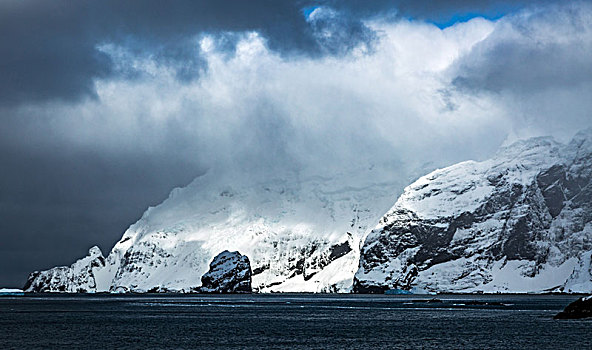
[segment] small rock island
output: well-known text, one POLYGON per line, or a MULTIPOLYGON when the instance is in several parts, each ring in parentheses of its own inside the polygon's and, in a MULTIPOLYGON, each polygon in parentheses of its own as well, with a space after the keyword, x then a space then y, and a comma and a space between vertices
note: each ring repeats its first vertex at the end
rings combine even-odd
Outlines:
POLYGON ((215 256, 210 265, 209 271, 201 277, 202 285, 199 292, 208 293, 248 293, 252 292, 251 280, 252 272, 249 259, 246 255, 242 255, 237 251, 231 252, 226 250, 215 256))
POLYGON ((592 296, 587 296, 589 297, 584 297, 577 300, 568 305, 563 311, 554 316, 554 319, 575 319, 588 318, 592 317, 592 296))

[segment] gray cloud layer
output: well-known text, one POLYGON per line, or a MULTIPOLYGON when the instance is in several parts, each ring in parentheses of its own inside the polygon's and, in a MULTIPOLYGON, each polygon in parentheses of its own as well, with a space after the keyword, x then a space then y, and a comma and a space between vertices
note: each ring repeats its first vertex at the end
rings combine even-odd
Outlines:
POLYGON ((451 84, 465 93, 492 95, 511 113, 516 114, 515 118, 522 129, 527 129, 534 134, 543 132, 552 133, 560 137, 568 138, 575 128, 588 126, 592 118, 592 100, 588 97, 592 95, 592 7, 590 3, 571 2, 566 4, 548 6, 518 13, 500 20, 495 31, 484 40, 476 45, 471 53, 459 59, 454 65, 452 70, 456 75, 451 84))
MULTIPOLYGON (((3 1, 0 7, 0 52, 2 59, 0 74, 3 78, 0 84, 0 100, 5 103, 17 103, 29 100, 45 100, 55 98, 70 100, 85 96, 94 96, 93 79, 114 76, 113 61, 95 48, 106 41, 130 45, 139 54, 143 53, 157 56, 163 60, 197 63, 192 50, 187 48, 187 38, 204 31, 259 31, 270 40, 270 46, 283 52, 295 52, 316 53, 319 49, 302 14, 299 1, 279 1, 267 0, 245 1, 178 1, 173 4, 160 1, 61 1, 26 0, 22 1, 3 1)), ((352 21, 347 29, 355 32, 362 29, 359 23, 352 21)))
POLYGON ((591 30, 590 25, 592 18, 590 13, 577 4, 548 7, 543 10, 535 10, 508 18, 501 23, 495 33, 476 46, 472 54, 462 58, 458 64, 460 74, 455 84, 465 88, 497 92, 508 90, 519 93, 532 93, 551 88, 570 88, 592 82, 592 69, 589 54, 592 50, 591 30), (561 27, 555 27, 559 22, 561 27))
POLYGON ((459 14, 472 14, 497 15, 509 9, 515 9, 535 1, 484 0, 480 1, 405 1, 389 0, 367 1, 304 0, 286 1, 262 0, 247 1, 237 0, 226 1, 208 0, 197 1, 183 0, 170 3, 154 0, 143 1, 89 0, 75 1, 10 0, 0 3, 0 53, 2 60, 0 67, 0 103, 15 104, 32 100, 42 101, 57 98, 70 101, 85 97, 96 97, 92 79, 118 76, 122 73, 114 69, 112 60, 95 48, 105 42, 114 42, 131 46, 139 54, 153 55, 164 61, 178 63, 179 76, 186 79, 197 75, 202 62, 188 46, 187 39, 201 32, 258 31, 269 40, 269 47, 282 53, 315 55, 343 53, 360 42, 368 42, 374 38, 362 22, 364 18, 380 15, 396 14, 441 22, 449 21, 459 14), (330 26, 339 26, 339 38, 331 42, 319 41, 301 10, 314 6, 328 6, 336 9, 341 15, 337 21, 333 20, 330 26))
POLYGON ((427 169, 470 158, 486 158, 506 139, 543 134, 567 138, 578 129, 591 124, 592 11, 588 2, 553 5, 546 2, 468 1, 431 2, 425 1, 270 1, 182 1, 171 7, 161 2, 88 2, 7 1, 0 4, 0 164, 0 267, 0 284, 20 285, 31 270, 69 263, 95 242, 106 251, 148 205, 158 204, 174 186, 182 185, 212 166, 247 176, 265 176, 283 171, 330 172, 368 165, 382 165, 403 184, 427 169), (442 29, 424 21, 441 24, 474 11, 494 18, 509 9, 514 12, 496 21, 477 19, 442 29))

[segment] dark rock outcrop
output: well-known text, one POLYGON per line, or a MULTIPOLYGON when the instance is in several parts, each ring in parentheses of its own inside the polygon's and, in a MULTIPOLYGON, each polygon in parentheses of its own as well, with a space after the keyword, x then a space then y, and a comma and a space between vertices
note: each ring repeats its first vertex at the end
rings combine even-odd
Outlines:
POLYGON ((554 316, 554 319, 575 319, 588 318, 592 317, 592 295, 591 297, 581 298, 575 301, 570 304, 561 312, 554 316))
POLYGON ((238 251, 230 252, 226 250, 217 255, 210 264, 210 269, 201 277, 202 285, 200 291, 206 293, 248 293, 252 292, 251 281, 252 272, 249 259, 246 255, 241 255, 238 251))

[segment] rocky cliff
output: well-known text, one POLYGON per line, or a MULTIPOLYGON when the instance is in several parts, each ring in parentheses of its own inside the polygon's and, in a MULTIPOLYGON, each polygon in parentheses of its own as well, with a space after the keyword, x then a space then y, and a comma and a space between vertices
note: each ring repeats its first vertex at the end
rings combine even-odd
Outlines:
POLYGON ((360 266, 355 278, 355 292, 382 292, 388 289, 449 292, 542 292, 547 291, 588 292, 592 290, 590 257, 592 252, 592 130, 579 133, 568 145, 559 144, 550 138, 536 138, 516 143, 500 150, 494 158, 481 162, 468 161, 435 171, 421 178, 406 188, 396 203, 380 221, 379 225, 368 235, 361 250, 360 266))

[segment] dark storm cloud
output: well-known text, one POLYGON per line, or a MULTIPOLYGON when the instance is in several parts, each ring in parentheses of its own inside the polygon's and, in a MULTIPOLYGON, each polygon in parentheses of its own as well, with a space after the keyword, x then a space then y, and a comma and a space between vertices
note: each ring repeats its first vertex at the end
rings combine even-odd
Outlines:
POLYGON ((92 77, 107 77, 110 72, 110 58, 94 49, 95 41, 91 39, 91 28, 87 27, 87 21, 81 13, 86 12, 81 3, 75 2, 70 7, 66 2, 54 1, 5 1, 0 4, 0 101, 4 103, 15 103, 28 100, 43 100, 56 97, 71 99, 81 95, 93 95, 92 77))
POLYGON ((442 25, 449 25, 459 20, 463 20, 477 16, 481 16, 489 18, 496 18, 531 5, 543 5, 553 0, 448 0, 444 1, 422 0, 382 0, 368 1, 346 0, 320 0, 315 3, 337 8, 357 17, 396 16, 423 20, 442 25))
POLYGON ((484 90, 498 93, 505 90, 514 90, 521 93, 531 93, 550 88, 559 88, 564 87, 569 88, 586 83, 592 82, 592 67, 586 56, 592 52, 587 48, 583 48, 579 45, 562 45, 553 43, 539 47, 534 47, 517 43, 507 42, 509 43, 499 43, 488 55, 488 62, 468 63, 462 67, 462 74, 455 79, 454 84, 459 88, 477 91, 484 90))
MULTIPOLYGON (((194 53, 186 48, 186 39, 203 31, 259 31, 268 38, 270 47, 278 50, 314 53, 318 47, 300 10, 299 2, 266 0, 248 1, 179 1, 172 3, 153 0, 145 1, 29 1, 4 1, 0 5, 0 100, 4 103, 17 103, 29 100, 45 100, 55 98, 70 100, 85 96, 93 96, 93 79, 114 76, 112 63, 108 56, 96 49, 97 45, 107 42, 130 44, 139 53, 155 54, 165 60, 196 63, 194 53)), ((196 72, 186 66, 180 72, 183 77, 196 72)))
MULTIPOLYGON (((159 57, 166 63, 176 62, 179 79, 187 80, 198 76, 203 62, 187 43, 188 38, 202 32, 258 31, 268 39, 270 48, 283 53, 315 55, 343 53, 360 42, 371 42, 375 37, 359 20, 379 14, 391 13, 437 21, 449 21, 459 14, 494 14, 529 3, 525 0, 517 2, 501 1, 391 1, 387 0, 367 1, 283 1, 265 0, 245 1, 241 0, 223 1, 214 0, 165 2, 156 0, 138 1, 79 1, 7 0, 0 5, 0 103, 16 104, 28 101, 43 101, 53 99, 76 100, 82 97, 95 97, 93 79, 119 76, 124 72, 128 78, 133 72, 115 71, 112 60, 104 53, 97 50, 97 45, 107 42, 130 46, 139 54, 145 53, 159 57), (312 6, 328 6, 340 11, 339 21, 333 21, 331 25, 339 35, 328 41, 318 42, 301 9, 312 6)), ((325 23, 316 22, 317 29, 325 23)))

